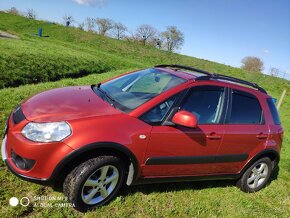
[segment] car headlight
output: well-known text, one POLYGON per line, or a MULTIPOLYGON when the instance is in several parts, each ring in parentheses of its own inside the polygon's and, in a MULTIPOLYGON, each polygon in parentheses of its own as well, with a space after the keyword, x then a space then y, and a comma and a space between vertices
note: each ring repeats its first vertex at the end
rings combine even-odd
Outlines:
POLYGON ((23 128, 22 133, 27 139, 37 142, 57 142, 62 140, 69 136, 72 132, 70 126, 65 122, 58 122, 42 123, 30 122, 23 128))

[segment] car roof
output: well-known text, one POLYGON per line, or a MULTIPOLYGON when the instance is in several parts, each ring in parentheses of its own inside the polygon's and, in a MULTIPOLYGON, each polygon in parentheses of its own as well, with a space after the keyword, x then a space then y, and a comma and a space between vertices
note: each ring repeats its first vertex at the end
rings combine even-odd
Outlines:
POLYGON ((158 65, 154 67, 157 68, 168 73, 170 73, 187 80, 204 81, 219 81, 225 83, 237 85, 237 86, 249 88, 249 90, 255 90, 265 94, 269 96, 265 90, 263 88, 256 84, 248 81, 224 75, 211 73, 206 71, 191 67, 179 65, 158 65))

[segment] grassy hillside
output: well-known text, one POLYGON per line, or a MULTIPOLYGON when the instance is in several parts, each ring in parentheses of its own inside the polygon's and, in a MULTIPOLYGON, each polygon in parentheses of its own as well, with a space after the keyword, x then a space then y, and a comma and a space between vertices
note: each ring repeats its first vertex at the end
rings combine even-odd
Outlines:
MULTIPOLYGON (((246 72, 240 69, 190 57, 163 52, 153 48, 107 38, 78 30, 38 21, 31 21, 21 17, 10 15, 0 12, 0 30, 9 32, 18 35, 21 39, 0 39, 0 80, 5 82, 7 78, 15 77, 19 79, 19 84, 30 82, 27 78, 35 79, 38 71, 47 76, 45 80, 38 79, 32 82, 50 81, 54 73, 53 79, 58 81, 27 85, 14 88, 7 88, 0 90, 0 137, 2 137, 6 118, 11 110, 24 99, 41 91, 62 86, 98 83, 103 80, 127 71, 156 64, 167 63, 185 64, 211 71, 238 77, 257 83, 266 89, 274 97, 278 99, 284 89, 290 90, 290 85, 288 81, 259 74, 246 72), (38 38, 30 35, 40 26, 44 28, 44 34, 51 36, 48 38, 38 38), (67 76, 76 78, 83 71, 90 75, 75 79, 61 79, 67 76)), ((69 208, 56 208, 24 207, 18 206, 14 208, 9 205, 8 201, 13 196, 20 198, 26 196, 31 199, 35 196, 43 196, 62 197, 61 193, 54 192, 51 188, 25 182, 12 175, 1 161, 0 166, 0 217, 17 217, 21 216, 40 217, 62 217, 64 213, 68 217, 115 217, 253 217, 290 217, 290 102, 288 93, 279 111, 285 132, 281 157, 279 177, 263 190, 257 193, 251 194, 243 193, 236 188, 232 182, 221 181, 217 182, 199 182, 145 185, 127 188, 120 196, 108 205, 83 215, 69 208)), ((57 203, 61 202, 51 200, 50 203, 57 203)))
POLYGON ((0 12, 0 30, 8 32, 19 36, 19 39, 0 39, 0 88, 22 85, 23 84, 53 81, 68 77, 77 77, 94 73, 102 73, 110 70, 123 69, 130 67, 145 67, 163 63, 176 63, 194 66, 207 70, 233 74, 237 76, 243 77, 246 73, 239 69, 208 61, 186 56, 169 53, 147 46, 143 46, 132 42, 122 41, 105 37, 95 34, 85 32, 75 28, 67 28, 63 26, 43 21, 37 21, 14 15, 0 12), (40 38, 32 35, 41 27, 43 28, 44 34, 50 36, 40 38))

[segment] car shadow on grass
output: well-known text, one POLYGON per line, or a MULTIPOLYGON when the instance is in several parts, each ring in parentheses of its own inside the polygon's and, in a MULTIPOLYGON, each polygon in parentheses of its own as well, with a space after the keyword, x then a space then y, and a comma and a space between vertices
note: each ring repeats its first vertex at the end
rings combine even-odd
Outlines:
POLYGON ((146 184, 142 184, 134 186, 128 187, 120 194, 124 196, 129 195, 139 192, 140 192, 144 194, 148 194, 156 192, 170 192, 188 190, 201 190, 211 188, 218 188, 235 186, 236 182, 235 180, 219 180, 215 181, 211 180, 213 181, 204 181, 182 182, 174 182, 166 183, 146 184))

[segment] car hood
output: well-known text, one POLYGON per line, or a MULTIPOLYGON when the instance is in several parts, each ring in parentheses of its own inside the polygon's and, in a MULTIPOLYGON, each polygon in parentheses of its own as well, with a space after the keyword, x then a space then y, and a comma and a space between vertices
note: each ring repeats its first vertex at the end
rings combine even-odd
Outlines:
POLYGON ((119 114, 123 112, 116 109, 96 95, 90 86, 77 86, 75 87, 68 87, 55 89, 43 92, 36 95, 25 101, 22 105, 22 109, 25 116, 27 120, 41 122, 46 122, 61 121, 84 118, 96 116, 113 115, 119 114))

